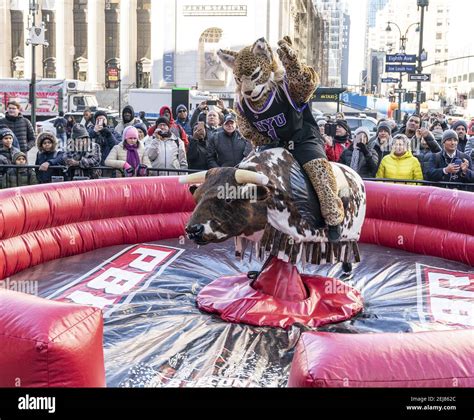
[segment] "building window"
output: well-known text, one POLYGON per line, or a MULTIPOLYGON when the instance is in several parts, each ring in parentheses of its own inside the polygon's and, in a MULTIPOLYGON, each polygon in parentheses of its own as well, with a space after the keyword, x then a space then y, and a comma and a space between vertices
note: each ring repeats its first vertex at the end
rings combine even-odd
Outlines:
POLYGON ((436 33, 436 39, 439 40, 443 38, 442 33, 436 33))
POLYGON ((106 40, 105 51, 106 49, 105 56, 106 60, 107 60, 119 57, 120 45, 120 41, 119 14, 120 12, 118 3, 113 3, 109 2, 111 3, 106 3, 105 14, 105 36, 106 40))
POLYGON ((463 76, 463 81, 467 81, 468 77, 467 73, 466 75, 465 73, 463 76))
POLYGON ((138 0, 137 5, 137 61, 136 65, 137 69, 136 84, 138 88, 149 88, 151 85, 151 16, 151 0, 138 0))
POLYGON ((76 59, 80 57, 87 58, 87 50, 88 46, 87 41, 87 0, 74 0, 73 10, 74 30, 74 58, 76 59))
POLYGON ((469 82, 474 82, 474 73, 470 73, 469 76, 469 82))
POLYGON ((45 23, 46 35, 46 39, 48 42, 48 47, 43 47, 43 77, 50 78, 56 78, 56 47, 55 43, 56 37, 56 30, 55 15, 53 11, 49 10, 42 10, 43 22, 45 23))
POLYGON ((218 57, 217 53, 222 36, 223 30, 219 28, 209 28, 202 33, 199 41, 198 54, 200 65, 200 78, 203 84, 212 85, 221 85, 225 83, 226 70, 223 64, 218 57))
POLYGON ((23 12, 18 10, 10 10, 11 16, 11 57, 24 57, 24 40, 23 17, 23 12))

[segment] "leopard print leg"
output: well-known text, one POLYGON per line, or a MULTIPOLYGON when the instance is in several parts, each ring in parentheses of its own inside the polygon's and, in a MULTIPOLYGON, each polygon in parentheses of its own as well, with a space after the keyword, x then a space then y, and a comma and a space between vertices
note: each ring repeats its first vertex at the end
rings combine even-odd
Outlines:
POLYGON ((342 224, 344 217, 344 212, 342 200, 337 195, 337 188, 336 179, 329 161, 321 158, 312 160, 303 165, 303 167, 307 174, 316 192, 320 202, 321 212, 328 226, 336 226, 342 224))

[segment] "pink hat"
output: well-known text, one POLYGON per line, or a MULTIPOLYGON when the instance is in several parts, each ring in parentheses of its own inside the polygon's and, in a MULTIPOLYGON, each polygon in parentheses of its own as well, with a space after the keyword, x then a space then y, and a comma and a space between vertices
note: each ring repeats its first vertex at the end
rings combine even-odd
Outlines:
POLYGON ((129 126, 125 128, 123 132, 123 140, 128 140, 126 139, 134 138, 138 139, 139 138, 138 131, 134 126, 129 126))

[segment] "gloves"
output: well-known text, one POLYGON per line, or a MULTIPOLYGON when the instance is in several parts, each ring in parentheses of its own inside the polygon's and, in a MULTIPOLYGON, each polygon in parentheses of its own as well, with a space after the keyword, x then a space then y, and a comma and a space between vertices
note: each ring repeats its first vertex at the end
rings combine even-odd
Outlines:
POLYGON ((143 164, 140 164, 137 169, 137 176, 143 177, 141 176, 147 176, 147 165, 143 164))
POLYGON ((129 176, 134 176, 135 172, 134 168, 129 164, 127 163, 125 163, 123 167, 125 176, 131 177, 129 176))
POLYGON ((361 152, 365 155, 367 155, 369 152, 367 147, 366 144, 359 142, 357 145, 357 146, 361 152))

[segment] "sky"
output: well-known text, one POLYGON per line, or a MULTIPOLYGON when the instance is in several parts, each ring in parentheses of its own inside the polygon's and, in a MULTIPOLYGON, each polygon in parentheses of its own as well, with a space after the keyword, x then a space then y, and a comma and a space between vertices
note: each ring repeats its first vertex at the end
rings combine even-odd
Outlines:
POLYGON ((363 69, 364 65, 364 47, 366 23, 366 12, 367 0, 354 0, 349 2, 348 1, 349 12, 351 20, 349 51, 349 84, 358 84, 359 82, 360 73, 363 69))

